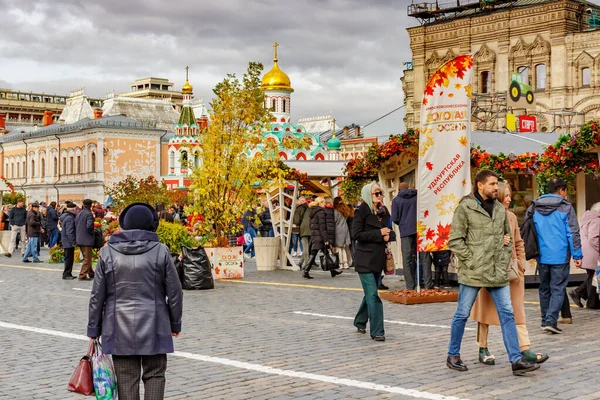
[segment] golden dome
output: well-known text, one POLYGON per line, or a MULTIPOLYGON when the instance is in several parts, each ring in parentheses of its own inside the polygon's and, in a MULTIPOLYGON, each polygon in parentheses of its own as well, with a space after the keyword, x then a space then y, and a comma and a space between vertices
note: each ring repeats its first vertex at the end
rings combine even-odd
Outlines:
POLYGON ((274 65, 272 69, 264 75, 261 86, 262 90, 285 90, 293 92, 290 79, 286 73, 281 70, 278 66, 277 49, 278 44, 276 42, 274 45, 274 65))
POLYGON ((188 77, 188 73, 189 67, 186 66, 186 79, 185 83, 182 87, 182 93, 185 94, 192 94, 193 92, 193 87, 189 82, 188 77))

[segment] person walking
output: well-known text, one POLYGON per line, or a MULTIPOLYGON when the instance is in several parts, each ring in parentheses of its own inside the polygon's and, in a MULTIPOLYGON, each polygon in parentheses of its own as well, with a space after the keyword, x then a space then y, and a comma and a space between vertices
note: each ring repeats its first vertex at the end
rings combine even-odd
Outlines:
POLYGON ((19 198, 15 207, 12 208, 9 214, 9 222, 11 230, 11 240, 8 252, 4 255, 10 258, 13 252, 18 246, 17 240, 19 239, 21 246, 21 251, 22 257, 25 253, 26 241, 26 225, 27 211, 25 208, 24 199, 19 198))
POLYGON ((299 204, 296 209, 293 221, 295 225, 300 227, 299 235, 301 240, 302 246, 302 253, 300 261, 300 265, 301 269, 305 267, 310 257, 310 240, 311 236, 310 221, 310 213, 308 209, 308 205, 304 196, 299 199, 299 204))
POLYGON ((27 212, 26 223, 26 231, 28 239, 27 246, 22 261, 26 263, 30 263, 29 256, 32 256, 34 263, 43 263, 39 258, 39 241, 42 230, 42 225, 39 210, 40 205, 36 202, 31 204, 31 209, 27 212))
POLYGON ((72 274, 76 241, 75 210, 76 206, 72 203, 67 203, 67 207, 60 217, 60 223, 62 230, 62 247, 64 250, 64 268, 62 276, 62 279, 67 280, 77 279, 72 274))
MULTIPOLYGON (((524 302, 525 290, 525 282, 524 275, 526 262, 524 245, 520 233, 516 215, 507 210, 512 200, 512 192, 510 186, 505 183, 498 183, 498 200, 505 208, 512 235, 512 263, 516 262, 518 269, 518 278, 510 281, 510 296, 514 314, 521 354, 528 361, 540 364, 548 360, 549 356, 545 354, 532 352, 526 322, 524 302)), ((494 304, 487 290, 480 290, 471 313, 471 319, 478 321, 477 334, 477 343, 479 347, 479 362, 489 365, 495 365, 495 357, 488 352, 488 339, 489 325, 501 325, 495 310, 494 304)))
POLYGON ((59 236, 58 224, 59 218, 58 214, 56 210, 56 202, 52 201, 47 209, 47 223, 46 221, 48 236, 48 247, 51 248, 57 244, 59 236))
POLYGON ((241 220, 244 232, 245 246, 244 252, 244 256, 251 258, 255 257, 254 239, 257 237, 255 222, 256 214, 256 210, 253 208, 244 213, 241 220))
POLYGON ((592 205, 591 209, 585 212, 581 222, 581 238, 583 259, 581 267, 586 270, 587 276, 584 282, 577 288, 569 293, 569 297, 578 307, 583 308, 582 299, 586 301, 585 307, 589 309, 600 309, 600 300, 597 293, 596 288, 592 285, 592 281, 598 267, 598 263, 600 259, 600 202, 592 205))
MULTIPOLYGON (((398 187, 398 193, 392 203, 392 221, 399 226, 401 247, 403 272, 405 280, 406 288, 410 290, 415 290, 416 285, 417 251, 417 190, 409 189, 409 185, 405 182, 401 182, 398 187)), ((419 262, 422 266, 423 271, 422 278, 426 289, 433 289, 432 268, 431 269, 432 259, 430 255, 422 252, 419 256, 419 262)))
POLYGON ((83 207, 79 213, 76 213, 75 223, 76 233, 76 243, 80 248, 83 259, 82 266, 79 275, 79 280, 92 280, 94 276, 94 272, 92 266, 92 247, 94 243, 94 219, 91 211, 92 201, 86 198, 83 202, 83 207))
POLYGON ((259 216, 261 224, 259 229, 261 237, 273 237, 274 235, 273 227, 272 223, 271 214, 269 208, 268 202, 266 199, 263 203, 263 207, 262 211, 259 216))
POLYGON ((498 314, 505 346, 514 375, 521 375, 539 368, 539 364, 528 362, 520 352, 518 337, 510 295, 508 276, 508 270, 512 252, 510 224, 504 206, 496 200, 498 192, 498 175, 491 170, 483 170, 476 174, 474 192, 461 199, 454 213, 449 238, 449 249, 459 258, 458 279, 460 287, 457 310, 452 320, 451 333, 446 364, 451 369, 459 371, 468 371, 467 367, 460 358, 460 350, 466 324, 477 296, 481 288, 485 288, 490 294, 498 314))
POLYGON ((341 197, 336 197, 333 204, 334 208, 335 234, 335 246, 334 251, 338 254, 342 269, 349 269, 349 266, 352 262, 352 258, 349 247, 351 243, 350 229, 349 229, 347 221, 354 212, 343 202, 341 197))
POLYGON ((352 236, 356 239, 354 264, 355 270, 359 275, 364 295, 353 323, 358 333, 366 334, 366 323, 370 323, 370 337, 376 341, 385 341, 383 304, 377 293, 379 279, 386 265, 386 244, 395 237, 394 231, 389 228, 391 216, 382 203, 383 193, 379 185, 375 183, 364 185, 361 192, 362 203, 354 215, 352 230, 352 236))
MULTIPOLYGON (((303 197, 299 197, 296 203, 296 207, 292 221, 292 236, 291 240, 292 256, 294 257, 301 256, 304 252, 304 248, 303 244, 301 240, 301 223, 296 223, 298 219, 299 211, 300 207, 306 205, 306 199, 303 197), (301 250, 298 253, 298 248, 301 250)), ((305 206, 304 211, 307 210, 305 206)), ((302 211, 302 216, 304 213, 302 211)))
POLYGON ((89 303, 89 316, 86 335, 91 338, 101 338, 104 353, 112 355, 117 382, 118 398, 122 400, 140 400, 140 378, 144 382, 145 400, 163 400, 166 383, 167 354, 174 352, 173 337, 178 337, 182 328, 183 295, 180 282, 174 264, 167 247, 160 243, 156 231, 159 222, 158 215, 149 204, 135 203, 128 206, 121 214, 119 220, 122 231, 114 233, 106 246, 101 249, 89 303))
MULTIPOLYGON (((334 244, 335 236, 335 221, 330 219, 327 215, 325 209, 325 199, 322 197, 317 197, 310 205, 311 248, 310 253, 310 257, 302 272, 303 279, 314 279, 309 273, 315 262, 317 255, 321 249, 324 253, 328 247, 334 244)), ((334 269, 330 271, 331 277, 335 277, 343 272, 334 269)))
POLYGON ((548 193, 533 201, 526 214, 525 221, 532 217, 537 232, 539 248, 538 265, 538 271, 540 283, 539 289, 540 305, 542 317, 541 325, 543 330, 555 334, 563 333, 557 324, 559 312, 563 304, 570 273, 570 261, 573 257, 575 267, 581 267, 583 255, 581 249, 580 230, 575 211, 567 198, 567 183, 559 178, 552 178, 548 184, 548 193))

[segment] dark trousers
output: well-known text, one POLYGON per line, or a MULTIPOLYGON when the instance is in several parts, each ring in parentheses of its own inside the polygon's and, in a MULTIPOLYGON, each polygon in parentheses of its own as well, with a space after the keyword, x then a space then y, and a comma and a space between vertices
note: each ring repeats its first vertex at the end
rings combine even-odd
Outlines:
POLYGON ((80 246, 80 249, 83 260, 82 266, 79 275, 80 280, 87 277, 87 276, 92 277, 94 276, 94 272, 92 266, 92 246, 80 246))
POLYGON ((72 272, 74 260, 74 255, 75 249, 73 248, 65 248, 64 251, 64 265, 63 278, 68 277, 72 275, 72 272))
POLYGON ((563 318, 572 318, 569 299, 567 293, 565 289, 563 304, 560 311, 560 316, 563 318))
POLYGON ((385 336, 384 325, 383 303, 378 295, 378 285, 380 274, 370 273, 359 273, 360 281, 363 288, 364 296, 354 320, 354 325, 358 328, 365 329, 368 321, 370 324, 370 333, 371 337, 380 336, 385 336))
MULTIPOLYGON (((417 251, 417 240, 416 234, 403 237, 401 237, 401 249, 403 264, 403 272, 405 280, 406 288, 410 290, 414 290, 416 286, 417 251)), ((419 253, 419 262, 422 266, 423 272, 422 278, 426 289, 433 289, 432 270, 432 259, 430 253, 419 253)))
POLYGON ((564 304, 566 292, 570 271, 570 263, 554 265, 540 263, 538 267, 540 284, 539 289, 539 293, 542 321, 548 325, 556 325, 559 313, 564 304))
POLYGON ((590 309, 600 309, 600 300, 595 288, 592 284, 592 281, 595 274, 595 270, 586 269, 587 275, 585 281, 577 288, 573 290, 578 296, 586 301, 586 307, 590 309))
POLYGON ((140 400, 140 376, 144 384, 144 400, 163 400, 166 382, 165 375, 167 364, 167 358, 166 354, 157 354, 159 355, 137 356, 121 356, 113 355, 112 357, 115 369, 118 391, 118 396, 119 400, 140 400))

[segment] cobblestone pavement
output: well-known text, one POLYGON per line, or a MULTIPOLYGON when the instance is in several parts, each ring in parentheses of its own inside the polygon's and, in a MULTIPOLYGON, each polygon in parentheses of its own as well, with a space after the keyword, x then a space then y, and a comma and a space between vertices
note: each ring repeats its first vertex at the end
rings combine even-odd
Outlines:
MULTIPOLYGON (((351 322, 362 296, 357 275, 348 271, 332 280, 325 272, 315 271, 313 281, 304 281, 296 271, 257 272, 250 261, 243 282, 217 282, 213 291, 185 292, 183 331, 176 343, 177 354, 169 356, 167 379, 167 399, 449 399, 600 399, 596 367, 600 359, 597 350, 600 344, 600 313, 573 308, 574 324, 563 326, 565 334, 552 336, 540 331, 536 289, 528 289, 526 294, 528 325, 534 350, 549 352, 551 357, 534 376, 513 378, 498 327, 490 328, 490 350, 497 356, 497 365, 490 367, 477 362, 474 323, 469 321, 463 344, 463 358, 471 370, 464 373, 449 370, 445 365, 450 320, 456 307, 455 303, 407 306, 384 303, 387 342, 373 342, 368 335, 356 334, 351 322)), ((82 397, 66 392, 66 385, 75 365, 86 350, 85 333, 90 282, 60 280, 62 266, 47 264, 21 264, 19 258, 0 258, 0 399, 77 399, 82 397)), ((398 277, 385 277, 386 282, 393 290, 402 288, 398 277)), ((41 259, 49 259, 45 251, 41 259)))

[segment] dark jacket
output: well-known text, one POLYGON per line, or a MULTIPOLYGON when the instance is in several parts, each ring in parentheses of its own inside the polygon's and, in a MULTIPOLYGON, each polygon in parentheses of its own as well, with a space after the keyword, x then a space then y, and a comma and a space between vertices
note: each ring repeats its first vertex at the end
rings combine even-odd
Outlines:
POLYGON ((90 337, 97 337, 101 335, 104 353, 119 355, 151 355, 172 353, 174 349, 171 332, 181 332, 183 302, 181 285, 174 264, 167 247, 160 243, 156 233, 142 230, 129 230, 116 233, 112 235, 107 246, 102 248, 96 269, 89 305, 89 320, 86 334, 90 337))
POLYGON ((60 220, 62 230, 61 233, 62 248, 75 248, 76 244, 75 214, 68 211, 64 211, 61 215, 60 220))
POLYGON ((260 230, 266 232, 270 231, 272 228, 272 221, 270 211, 268 207, 259 215, 259 218, 261 222, 260 230))
POLYGON ((42 228, 40 214, 32 210, 27 212, 26 223, 26 232, 28 237, 39 237, 41 228, 42 228))
MULTIPOLYGON (((381 216, 374 214, 367 204, 363 202, 354 215, 352 230, 352 235, 356 242, 354 260, 355 271, 359 273, 370 273, 381 274, 386 265, 386 255, 385 251, 387 243, 383 239, 380 229, 389 227, 391 216, 386 208, 381 216)), ((395 234, 393 230, 390 233, 390 241, 395 240, 395 234)))
MULTIPOLYGON (((310 208, 311 244, 311 250, 321 250, 325 248, 324 243, 328 240, 333 247, 333 242, 328 239, 333 235, 328 233, 327 223, 327 219, 325 209, 319 206, 314 207, 310 208)), ((335 229, 335 226, 332 228, 335 229)))
POLYGON ((244 230, 245 231, 247 231, 250 227, 256 230, 255 220, 256 212, 255 210, 249 210, 244 213, 241 220, 244 230))
MULTIPOLYGON (((540 256, 538 262, 545 264, 551 264, 555 265, 569 263, 571 258, 577 260, 581 260, 583 256, 581 248, 580 231, 579 226, 575 212, 571 204, 565 199, 560 196, 553 194, 546 194, 533 202, 535 205, 535 212, 533 215, 533 219, 538 236, 538 241, 540 256)), ((530 214, 531 206, 526 214, 530 214)))
POLYGON ((93 246, 94 242, 94 219, 92 213, 90 209, 84 207, 76 216, 75 220, 76 234, 76 241, 77 245, 82 246, 93 246))
POLYGON ((336 228, 335 217, 335 211, 333 206, 326 206, 324 207, 326 219, 327 236, 327 240, 333 248, 335 245, 335 232, 336 228))
POLYGON ((11 226, 22 226, 26 225, 27 211, 25 207, 20 208, 16 206, 11 209, 9 216, 9 221, 11 226))
POLYGON ((295 213, 293 223, 299 227, 300 237, 311 237, 310 220, 310 212, 308 212, 308 206, 306 203, 297 207, 295 213))
POLYGON ((402 237, 413 235, 417 233, 417 191, 412 189, 406 189, 399 191, 399 192, 392 202, 392 220, 399 228, 401 238, 402 237))
POLYGON ((47 214, 46 218, 47 222, 47 229, 49 230, 56 229, 58 225, 59 217, 56 211, 53 207, 48 207, 47 210, 47 214))

